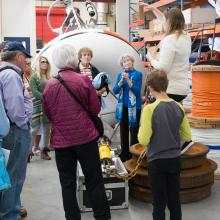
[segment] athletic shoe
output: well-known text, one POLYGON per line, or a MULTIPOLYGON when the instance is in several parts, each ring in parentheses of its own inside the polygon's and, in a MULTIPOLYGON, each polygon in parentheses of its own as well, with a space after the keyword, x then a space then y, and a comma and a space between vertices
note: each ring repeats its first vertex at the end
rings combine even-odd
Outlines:
POLYGON ((184 142, 182 146, 181 147, 181 154, 184 154, 194 143, 192 140, 188 142, 184 142))

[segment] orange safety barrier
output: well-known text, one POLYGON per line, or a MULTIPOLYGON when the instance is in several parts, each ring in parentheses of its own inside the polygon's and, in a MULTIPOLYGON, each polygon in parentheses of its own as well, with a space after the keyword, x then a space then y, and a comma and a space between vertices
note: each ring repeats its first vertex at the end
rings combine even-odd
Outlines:
POLYGON ((192 72, 192 115, 196 117, 211 118, 220 118, 220 67, 218 66, 202 65, 198 66, 194 66, 192 72))

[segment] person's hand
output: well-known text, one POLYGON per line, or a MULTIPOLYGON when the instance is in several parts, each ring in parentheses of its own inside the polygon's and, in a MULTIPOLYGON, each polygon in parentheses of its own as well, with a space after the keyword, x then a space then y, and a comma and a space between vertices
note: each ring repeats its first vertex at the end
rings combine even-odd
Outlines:
POLYGON ((122 74, 122 78, 125 79, 127 79, 128 78, 128 74, 124 72, 122 74))
POLYGON ((143 5, 146 11, 147 10, 152 11, 157 18, 158 19, 164 24, 165 24, 166 20, 166 19, 163 13, 158 9, 151 4, 146 3, 138 1, 139 5, 143 5))
POLYGON ((96 90, 97 95, 100 96, 104 93, 106 92, 106 88, 104 87, 98 90, 96 90))
POLYGON ((132 84, 130 79, 129 78, 128 74, 124 72, 123 74, 122 72, 122 78, 125 79, 125 80, 129 86, 130 88, 132 84))
POLYGON ((126 80, 126 82, 130 81, 130 80, 127 73, 122 73, 122 77, 126 80))

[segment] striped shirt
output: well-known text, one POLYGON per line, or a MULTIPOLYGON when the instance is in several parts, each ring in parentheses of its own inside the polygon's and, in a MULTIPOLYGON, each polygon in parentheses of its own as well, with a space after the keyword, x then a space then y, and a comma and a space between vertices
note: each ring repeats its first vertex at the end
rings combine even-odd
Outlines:
POLYGON ((88 76, 91 81, 92 79, 92 73, 90 64, 89 67, 84 67, 80 62, 79 66, 80 72, 83 76, 84 75, 88 76))

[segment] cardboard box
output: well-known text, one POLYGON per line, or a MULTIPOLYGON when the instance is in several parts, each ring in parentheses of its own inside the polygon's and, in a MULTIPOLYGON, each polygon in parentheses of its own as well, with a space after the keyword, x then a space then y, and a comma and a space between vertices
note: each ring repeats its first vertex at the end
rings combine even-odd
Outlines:
POLYGON ((139 20, 144 20, 144 6, 143 5, 139 5, 139 10, 138 11, 133 13, 132 16, 132 22, 141 21, 139 20))
POLYGON ((163 31, 163 26, 162 22, 158 19, 153 19, 155 20, 149 21, 149 30, 153 32, 154 33, 162 33, 163 31))
POLYGON ((204 23, 214 23, 214 21, 217 16, 217 15, 214 8, 210 7, 211 8, 202 8, 198 7, 196 8, 191 8, 184 10, 183 9, 183 14, 185 19, 185 23, 188 24, 192 23, 196 24, 195 23, 199 24, 204 23))
MULTIPOLYGON (((125 181, 121 179, 119 179, 113 176, 108 177, 104 175, 103 174, 106 195, 110 206, 110 209, 123 209, 128 208, 128 181, 125 181)), ((82 212, 92 211, 91 205, 85 185, 85 179, 81 169, 80 165, 78 165, 78 171, 77 192, 77 196, 79 207, 82 212)), ((118 173, 122 175, 127 174, 127 172, 123 164, 120 159, 121 158, 116 158, 115 164, 118 171, 118 173)))
POLYGON ((143 30, 145 29, 141 30, 137 30, 136 32, 138 33, 139 37, 148 38, 146 37, 151 37, 155 34, 153 32, 148 29, 143 30))
POLYGON ((140 20, 144 20, 144 5, 139 5, 139 16, 140 20))

